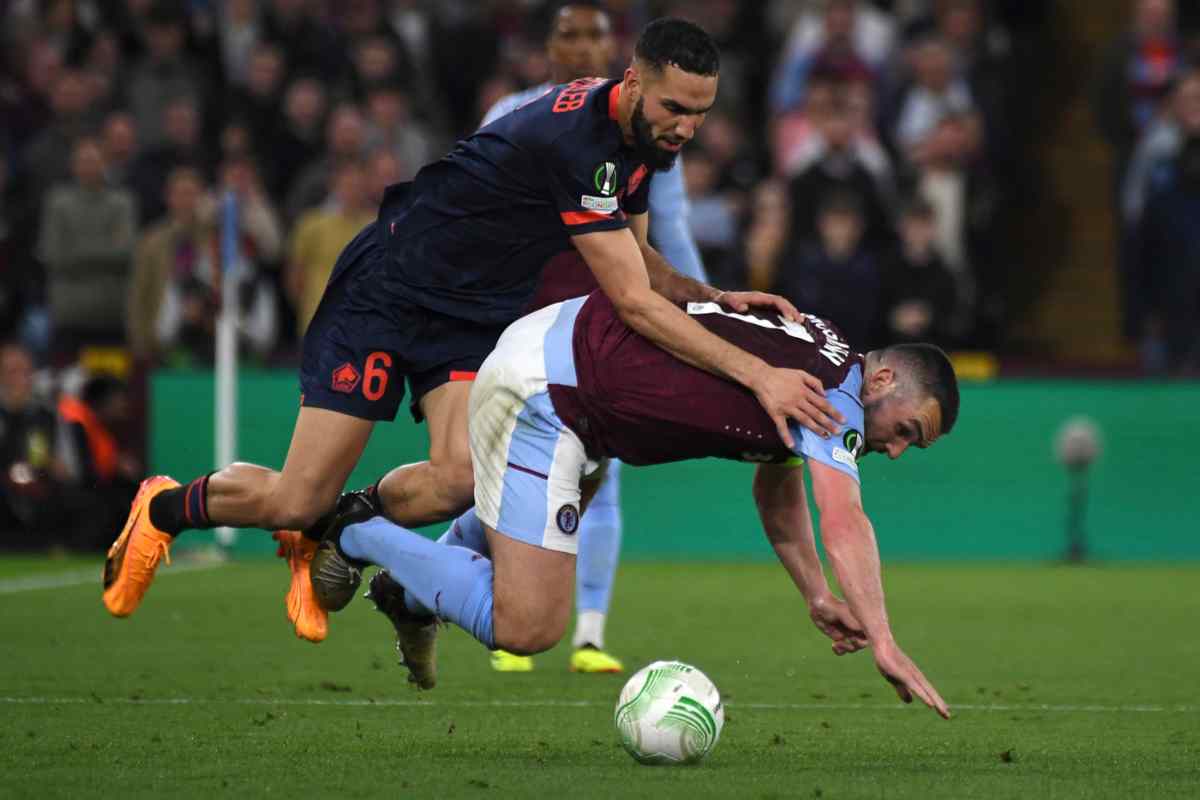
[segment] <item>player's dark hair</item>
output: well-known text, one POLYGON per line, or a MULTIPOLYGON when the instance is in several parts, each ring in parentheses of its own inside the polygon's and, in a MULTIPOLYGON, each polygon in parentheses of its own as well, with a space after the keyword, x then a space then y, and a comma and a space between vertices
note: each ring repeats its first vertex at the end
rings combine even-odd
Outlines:
POLYGON ((894 363, 899 362, 903 367, 903 373, 912 383, 918 392, 934 398, 940 407, 942 434, 949 433, 955 425, 959 409, 959 392, 956 374, 948 356, 939 346, 926 343, 909 343, 890 346, 884 349, 885 358, 894 363))
POLYGON ((642 30, 635 48, 635 57, 659 73, 668 65, 673 65, 687 73, 708 76, 718 75, 719 70, 719 51, 713 39, 700 27, 685 20, 667 17, 654 20, 642 30))

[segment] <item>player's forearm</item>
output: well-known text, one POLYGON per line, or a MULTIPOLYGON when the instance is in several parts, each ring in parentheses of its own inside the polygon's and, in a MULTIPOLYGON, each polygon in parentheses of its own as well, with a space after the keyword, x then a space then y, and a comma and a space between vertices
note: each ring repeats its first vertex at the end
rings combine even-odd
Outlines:
POLYGON ((808 511, 804 487, 803 468, 774 465, 760 465, 756 471, 753 493, 760 518, 765 532, 780 561, 810 607, 815 600, 831 594, 816 548, 811 519, 808 511))
POLYGON ((826 554, 833 569, 846 602, 862 625, 872 646, 893 641, 886 611, 878 550, 872 525, 862 511, 830 520, 822 519, 822 539, 826 554))
POLYGON ((641 248, 652 288, 673 303, 696 302, 705 302, 713 300, 719 295, 720 291, 697 280, 686 276, 674 269, 652 245, 644 244, 641 248))

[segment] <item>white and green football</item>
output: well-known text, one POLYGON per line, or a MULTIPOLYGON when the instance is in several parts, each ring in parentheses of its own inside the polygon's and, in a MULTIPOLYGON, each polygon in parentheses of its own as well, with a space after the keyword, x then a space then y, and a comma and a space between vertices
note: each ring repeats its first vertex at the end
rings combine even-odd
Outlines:
POLYGON ((654 765, 696 763, 705 757, 716 744, 724 723, 724 711, 718 689, 699 669, 677 661, 657 661, 641 669, 630 678, 621 691, 613 717, 623 746, 640 763, 654 765))

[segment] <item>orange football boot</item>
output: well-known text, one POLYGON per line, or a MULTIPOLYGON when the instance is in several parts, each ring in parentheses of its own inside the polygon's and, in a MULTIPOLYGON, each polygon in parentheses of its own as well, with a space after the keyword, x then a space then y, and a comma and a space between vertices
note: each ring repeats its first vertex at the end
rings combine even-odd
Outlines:
POLYGON ((143 480, 131 505, 131 510, 124 528, 108 551, 103 573, 103 603, 112 615, 125 618, 136 610, 149 588, 160 560, 164 559, 170 564, 169 548, 173 536, 154 527, 150 520, 149 507, 151 500, 163 491, 178 487, 179 483, 168 476, 154 476, 143 480))
POLYGON ((287 560, 291 571, 291 582, 286 599, 287 614, 294 627, 296 636, 318 644, 326 638, 328 627, 328 613, 317 601, 313 593, 310 575, 310 568, 318 543, 296 531, 276 531, 272 537, 280 544, 276 554, 287 560))

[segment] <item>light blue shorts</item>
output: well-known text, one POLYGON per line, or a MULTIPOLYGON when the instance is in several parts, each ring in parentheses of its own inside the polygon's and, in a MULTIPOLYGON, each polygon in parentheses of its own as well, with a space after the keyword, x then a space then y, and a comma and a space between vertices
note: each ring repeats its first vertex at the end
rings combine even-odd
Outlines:
POLYGON ((574 322, 585 297, 546 307, 513 323, 500 338, 495 349, 481 367, 472 386, 469 404, 469 431, 475 482, 476 514, 481 521, 505 536, 543 548, 576 554, 581 508, 581 480, 598 469, 598 463, 589 460, 579 437, 563 423, 554 410, 548 392, 549 383, 576 386, 572 346, 574 322))

